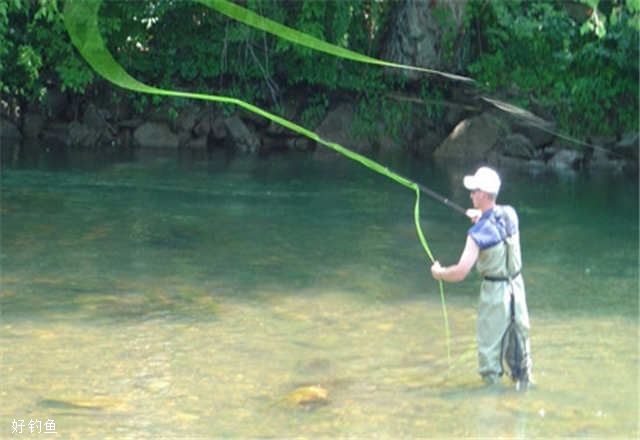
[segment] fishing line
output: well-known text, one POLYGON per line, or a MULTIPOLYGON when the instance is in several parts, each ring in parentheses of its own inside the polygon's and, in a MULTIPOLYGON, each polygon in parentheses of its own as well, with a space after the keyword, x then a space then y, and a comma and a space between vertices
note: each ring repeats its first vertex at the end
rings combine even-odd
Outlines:
MULTIPOLYGON (((435 260, 420 226, 420 196, 422 192, 463 214, 463 208, 423 186, 392 171, 378 163, 360 154, 354 152, 336 143, 322 139, 318 134, 281 117, 241 100, 225 96, 167 90, 147 85, 130 76, 114 58, 107 48, 98 28, 98 13, 102 0, 65 1, 64 22, 72 42, 82 56, 93 69, 107 80, 123 88, 143 93, 173 97, 196 99, 235 105, 257 114, 311 139, 414 191, 416 195, 414 210, 414 221, 421 244, 432 264, 435 260)), ((469 78, 429 69, 387 62, 362 55, 328 43, 269 20, 244 8, 224 0, 195 0, 202 4, 241 22, 310 48, 354 61, 395 68, 408 69, 434 74, 461 81, 474 81, 469 78)), ((448 364, 451 365, 450 334, 444 295, 443 281, 438 280, 445 331, 448 364)))
POLYGON ((262 30, 299 45, 305 46, 328 54, 355 61, 387 67, 404 69, 442 76, 450 79, 472 83, 476 82, 471 78, 431 69, 390 62, 367 56, 327 42, 283 25, 226 0, 194 0, 227 16, 255 28, 262 30))

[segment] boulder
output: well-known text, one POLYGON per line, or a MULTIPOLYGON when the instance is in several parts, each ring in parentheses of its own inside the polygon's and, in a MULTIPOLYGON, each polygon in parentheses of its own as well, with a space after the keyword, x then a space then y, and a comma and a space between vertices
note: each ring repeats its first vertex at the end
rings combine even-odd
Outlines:
POLYGON ((408 145, 407 149, 411 152, 415 154, 420 157, 426 157, 432 155, 434 152, 443 141, 443 138, 437 132, 433 131, 428 131, 422 136, 414 140, 408 145))
POLYGON ((134 130, 141 126, 145 121, 142 119, 129 119, 125 120, 117 121, 117 125, 118 129, 129 129, 134 130))
POLYGON ((230 136, 236 150, 243 153, 256 153, 260 147, 260 140, 256 134, 245 124, 241 118, 235 115, 225 120, 225 126, 230 136))
POLYGON ((202 137, 194 138, 189 140, 185 143, 185 147, 186 149, 195 150, 206 150, 208 147, 208 140, 207 136, 200 136, 202 137))
MULTIPOLYGON (((355 115, 355 109, 353 104, 345 103, 341 103, 334 109, 329 111, 325 118, 317 128, 316 133, 322 138, 329 141, 337 143, 347 148, 358 151, 363 151, 371 148, 370 142, 363 140, 355 139, 351 132, 352 125, 355 115)), ((323 147, 320 151, 330 150, 323 147)))
POLYGON ((560 149, 551 157, 547 163, 552 168, 559 170, 570 170, 579 169, 583 160, 584 156, 582 152, 576 150, 566 149, 560 149))
POLYGON ((145 148, 177 149, 179 146, 179 140, 177 135, 172 132, 170 128, 166 123, 158 122, 146 122, 141 125, 135 130, 133 135, 135 143, 139 146, 145 148))
POLYGON ((434 151, 434 156, 440 158, 458 158, 473 161, 485 158, 488 154, 496 145, 503 133, 503 127, 499 120, 495 117, 487 113, 460 121, 453 130, 440 146, 434 151))
POLYGON ((20 141, 23 137, 20 131, 16 125, 4 118, 0 118, 0 138, 7 140, 13 140, 20 141))
POLYGON ((510 133, 504 139, 504 147, 503 154, 512 157, 526 159, 533 159, 535 155, 535 148, 531 140, 527 137, 521 134, 515 133, 510 133))
POLYGON ((194 138, 191 132, 186 131, 178 130, 176 135, 177 135, 180 149, 182 147, 186 147, 188 143, 190 143, 194 138))
POLYGON ((227 130, 224 116, 216 115, 214 111, 210 109, 204 109, 198 116, 192 131, 195 138, 207 137, 208 136, 217 141, 221 141, 227 137, 227 130))
POLYGON ((216 118, 215 112, 210 107, 206 107, 197 115, 195 121, 192 131, 196 138, 204 136, 208 136, 213 129, 213 125, 216 118))
POLYGON ((288 149, 294 151, 302 151, 304 152, 313 150, 313 143, 309 138, 305 137, 292 137, 285 140, 285 144, 288 149))
POLYGON ((227 135, 227 131, 224 118, 219 116, 214 118, 209 132, 211 136, 214 140, 221 140, 225 139, 227 135))
POLYGON ((243 109, 239 109, 239 116, 242 120, 261 130, 267 128, 272 121, 265 117, 254 112, 243 109))
POLYGON ((116 143, 116 131, 107 121, 110 117, 108 111, 97 108, 94 104, 89 104, 82 117, 82 122, 73 121, 69 125, 69 134, 70 138, 68 144, 75 147, 88 148, 94 148, 100 144, 105 145, 112 145, 116 143))
POLYGON ((89 104, 87 108, 82 117, 82 122, 89 128, 95 130, 99 132, 104 131, 111 131, 112 129, 107 121, 107 112, 103 110, 98 109, 94 104, 89 104))
POLYGON ((67 146, 76 147, 88 149, 96 146, 101 136, 101 132, 88 126, 89 125, 76 121, 72 121, 68 126, 68 133, 67 146))
POLYGON ((626 157, 629 157, 635 159, 636 163, 639 156, 640 144, 640 134, 637 132, 633 132, 624 134, 620 140, 613 147, 616 152, 626 157))
POLYGON ((184 132, 191 133, 196 125, 198 121, 198 116, 193 109, 189 108, 185 108, 180 112, 178 116, 174 122, 175 128, 177 132, 184 132))
MULTIPOLYGON (((298 97, 295 99, 284 100, 282 106, 283 107, 282 112, 280 115, 281 116, 288 120, 295 121, 296 117, 301 113, 300 104, 305 99, 302 97, 298 97)), ((290 129, 287 128, 278 123, 269 120, 269 124, 266 128, 266 133, 269 135, 285 135, 291 133, 290 129)))
MULTIPOLYGON (((530 110, 515 105, 503 100, 481 96, 480 99, 486 103, 499 110, 501 119, 504 123, 510 133, 517 133, 522 135, 529 139, 534 148, 538 149, 547 147, 555 141, 555 137, 556 123, 540 116, 546 116, 542 108, 534 103, 529 104, 530 110)), ((514 96, 517 96, 520 92, 516 87, 514 96)))
POLYGON ((595 147, 588 161, 588 167, 592 169, 605 169, 610 170, 621 171, 624 169, 626 162, 618 157, 610 154, 610 152, 603 148, 595 147))
POLYGON ((133 135, 132 134, 133 130, 130 128, 122 128, 118 131, 116 144, 123 148, 130 148, 132 145, 132 139, 133 135))
POLYGON ((211 126, 212 126, 211 122, 208 118, 204 118, 204 119, 199 120, 195 125, 192 131, 193 131, 194 136, 197 137, 207 136, 211 130, 211 126))
POLYGON ((640 133, 636 132, 630 133, 625 133, 615 146, 617 148, 635 148, 637 149, 640 145, 640 133))
POLYGON ((512 125, 512 131, 521 134, 527 138, 528 138, 531 144, 535 148, 542 148, 551 144, 552 144, 555 139, 554 132, 557 126, 553 123, 538 123, 537 121, 519 120, 512 125))

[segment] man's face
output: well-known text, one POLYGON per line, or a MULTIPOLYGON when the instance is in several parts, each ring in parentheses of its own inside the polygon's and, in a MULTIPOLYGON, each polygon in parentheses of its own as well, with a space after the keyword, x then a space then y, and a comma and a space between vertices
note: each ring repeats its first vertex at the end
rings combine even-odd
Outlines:
POLYGON ((487 194, 482 191, 478 190, 472 190, 470 193, 470 197, 472 201, 473 207, 477 209, 481 208, 484 200, 486 199, 487 195, 487 194))

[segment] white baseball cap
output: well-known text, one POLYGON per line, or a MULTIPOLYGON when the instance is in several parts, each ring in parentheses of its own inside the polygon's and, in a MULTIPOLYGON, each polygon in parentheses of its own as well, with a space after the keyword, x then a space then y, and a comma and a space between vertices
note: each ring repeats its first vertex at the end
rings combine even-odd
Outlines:
POLYGON ((499 192, 501 184, 501 180, 497 172, 490 168, 486 167, 480 167, 474 175, 465 176, 463 180, 464 186, 469 190, 479 190, 490 194, 497 195, 499 192))

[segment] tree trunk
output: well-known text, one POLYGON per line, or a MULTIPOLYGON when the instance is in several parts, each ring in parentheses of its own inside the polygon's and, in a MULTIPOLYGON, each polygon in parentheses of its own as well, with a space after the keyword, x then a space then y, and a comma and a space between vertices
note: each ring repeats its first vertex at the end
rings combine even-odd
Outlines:
MULTIPOLYGON (((452 71, 457 64, 461 39, 463 32, 463 17, 466 7, 467 0, 402 0, 393 3, 394 10, 391 18, 389 39, 385 42, 383 55, 385 59, 394 62, 439 70, 452 71)), ((411 80, 419 79, 420 72, 401 72, 411 80)))

